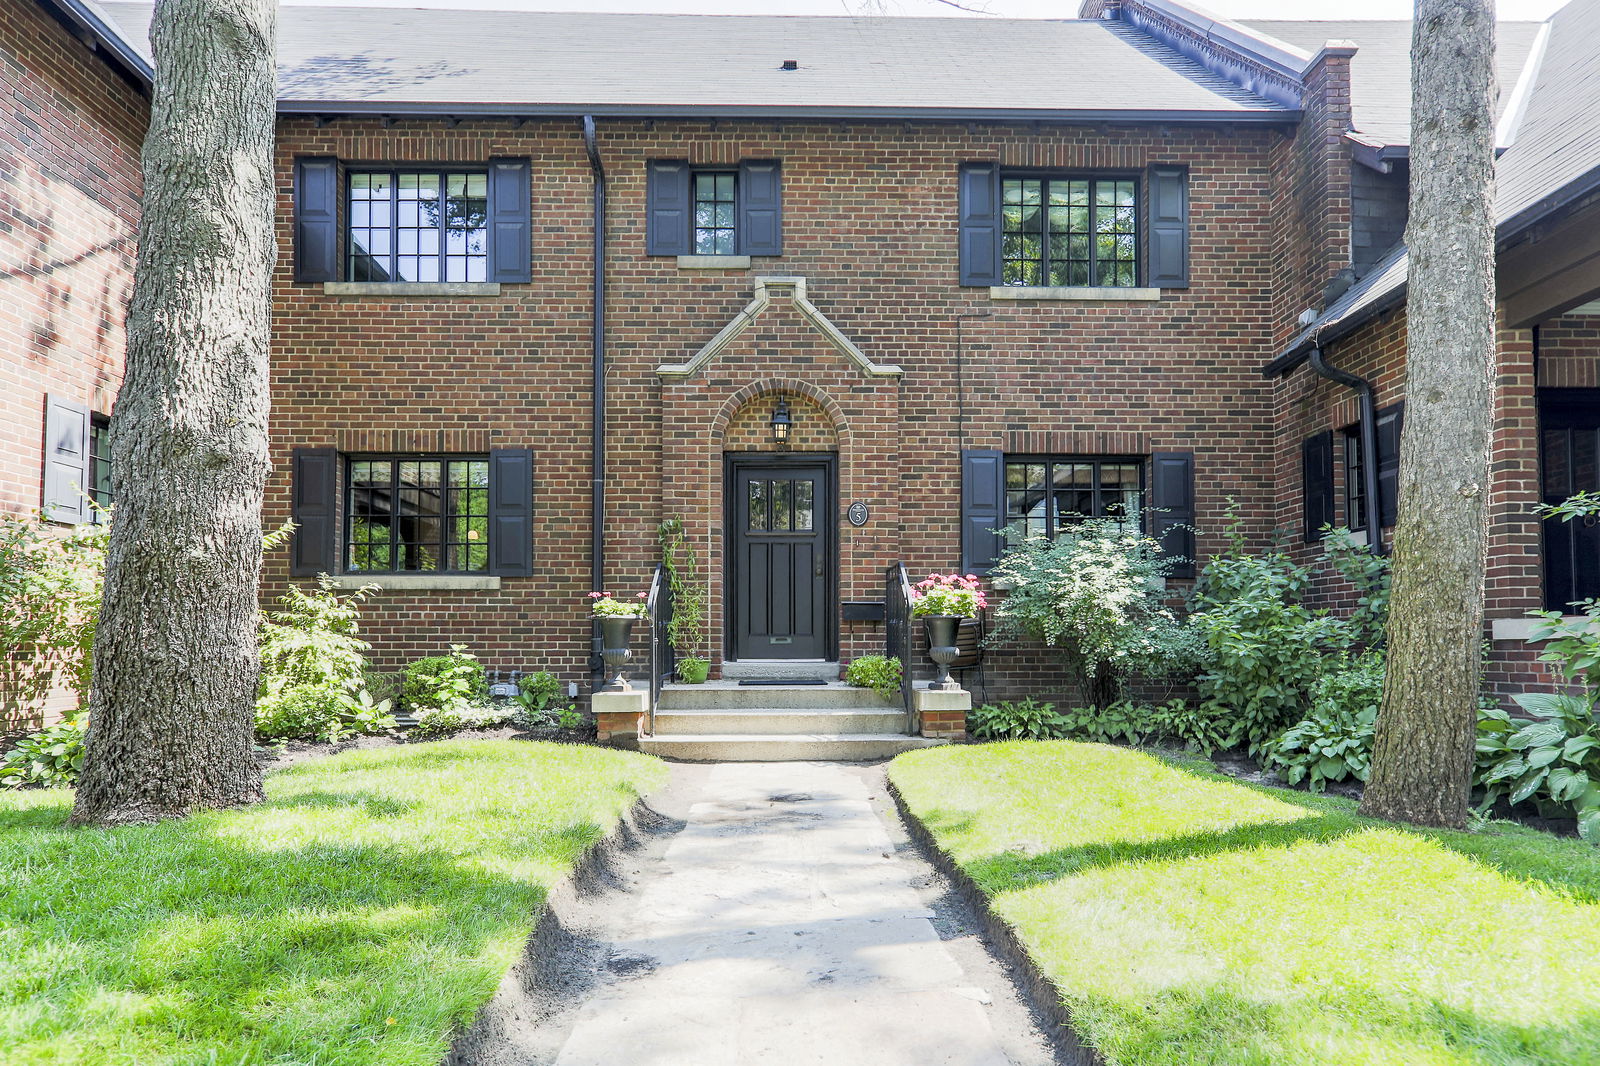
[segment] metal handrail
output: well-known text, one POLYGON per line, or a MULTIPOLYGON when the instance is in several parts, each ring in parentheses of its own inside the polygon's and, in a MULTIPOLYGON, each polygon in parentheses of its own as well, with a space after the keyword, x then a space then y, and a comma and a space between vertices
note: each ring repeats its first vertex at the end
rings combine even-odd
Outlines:
POLYGON ((659 563, 655 569, 646 602, 646 615, 649 621, 650 640, 649 657, 649 698, 646 716, 646 735, 653 735, 656 711, 664 679, 671 677, 675 669, 674 656, 669 637, 672 609, 671 588, 665 566, 659 563))
POLYGON ((909 734, 916 735, 921 729, 917 720, 912 693, 912 661, 914 649, 911 585, 904 563, 897 562, 886 568, 885 605, 885 653, 887 657, 898 659, 901 667, 901 696, 909 734))

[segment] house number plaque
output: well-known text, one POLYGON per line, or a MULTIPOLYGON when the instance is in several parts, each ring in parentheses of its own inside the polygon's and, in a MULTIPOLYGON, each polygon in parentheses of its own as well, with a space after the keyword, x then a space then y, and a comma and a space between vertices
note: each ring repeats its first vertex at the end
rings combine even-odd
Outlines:
POLYGON ((865 526, 870 516, 869 507, 863 502, 858 501, 852 503, 847 510, 847 516, 851 525, 858 527, 865 526))

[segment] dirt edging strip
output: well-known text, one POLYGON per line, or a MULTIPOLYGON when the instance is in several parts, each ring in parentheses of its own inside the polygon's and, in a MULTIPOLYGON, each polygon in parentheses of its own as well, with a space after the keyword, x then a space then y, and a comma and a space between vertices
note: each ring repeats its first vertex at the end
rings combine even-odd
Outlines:
POLYGON ((991 947, 1020 977, 1024 993, 1037 1014, 1057 1025, 1056 1044, 1072 1066, 1109 1066, 1103 1056, 1081 1039, 1058 987, 1035 962, 1013 926, 994 912, 988 898, 953 858, 939 846, 933 835, 912 811, 893 781, 885 777, 885 783, 908 834, 931 864, 951 883, 978 920, 991 947))
POLYGON ((615 856, 636 846, 655 823, 666 820, 640 796, 622 813, 614 827, 601 839, 588 847, 569 872, 549 891, 520 957, 505 974, 491 999, 480 1009, 467 1029, 457 1031, 440 1066, 468 1066, 515 1061, 520 1035, 546 1010, 551 993, 562 991, 569 975, 561 967, 572 936, 561 919, 578 898, 616 883, 615 856))

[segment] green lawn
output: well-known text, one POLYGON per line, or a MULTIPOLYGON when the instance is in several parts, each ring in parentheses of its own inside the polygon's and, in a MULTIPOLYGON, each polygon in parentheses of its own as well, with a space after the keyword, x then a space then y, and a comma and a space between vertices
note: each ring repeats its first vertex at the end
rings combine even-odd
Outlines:
POLYGON ((588 747, 500 741, 464 741, 354 752, 268 774, 267 801, 253 808, 113 831, 67 829, 70 794, 61 790, 0 793, 0 1061, 9 1066, 76 1063, 97 1066, 438 1064, 452 1029, 474 1016, 521 951, 547 890, 641 793, 665 781, 665 765, 642 755, 588 747))
POLYGON ((1351 801, 1254 787, 1125 748, 1067 742, 1011 743, 926 749, 896 758, 889 774, 909 806, 1019 933, 1034 958, 1058 985, 1082 1036, 1119 1066, 1205 1064, 1277 1066, 1440 1066, 1444 1064, 1600 1064, 1600 848, 1498 824, 1479 834, 1407 831, 1358 817, 1351 801))

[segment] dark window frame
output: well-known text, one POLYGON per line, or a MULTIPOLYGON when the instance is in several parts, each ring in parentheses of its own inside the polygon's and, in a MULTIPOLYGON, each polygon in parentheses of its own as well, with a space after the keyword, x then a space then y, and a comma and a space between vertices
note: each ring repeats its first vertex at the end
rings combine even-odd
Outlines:
POLYGON ((1050 247, 1049 185, 1054 182, 1065 183, 1079 181, 1088 182, 1087 279, 1083 287, 1136 288, 1143 285, 1147 270, 1147 250, 1149 207, 1147 202, 1148 182, 1141 172, 1134 170, 1071 170, 1028 168, 1002 168, 998 175, 998 238, 1000 242, 1000 287, 1031 287, 1023 281, 1006 281, 1008 263, 1033 261, 1007 257, 1006 184, 1012 181, 1041 181, 1042 232, 1039 286, 1057 287, 1052 279, 1050 247), (1097 210, 1095 187, 1102 182, 1127 182, 1133 185, 1132 205, 1134 213, 1132 280, 1126 284, 1101 282, 1098 278, 1098 256, 1095 225, 1097 210))
MULTIPOLYGON (((1121 465, 1135 467, 1138 475, 1138 497, 1137 512, 1141 531, 1146 528, 1146 513, 1150 490, 1148 470, 1149 456, 1120 454, 1022 453, 1005 453, 1002 460, 1002 521, 1007 529, 1028 515, 1012 516, 1011 494, 1014 490, 1010 488, 1010 468, 1014 465, 1045 465, 1045 493, 1054 494, 1053 469, 1055 465, 1078 464, 1092 464, 1094 468, 1092 491, 1097 514, 1082 516, 1086 518, 1102 517, 1113 518, 1117 516, 1104 513, 1102 498, 1103 489, 1102 466, 1121 465)), ((1044 517, 1045 536, 1053 540, 1060 532, 1055 508, 1047 499, 1044 517)))
POLYGON ((88 458, 88 480, 87 493, 95 506, 90 509, 90 521, 96 524, 102 524, 108 520, 105 511, 114 503, 110 483, 111 457, 109 451, 109 416, 92 412, 90 419, 88 458), (104 467, 106 485, 102 489, 100 474, 104 467))
POLYGON ((739 167, 709 166, 691 167, 689 171, 690 195, 689 240, 690 254, 698 256, 731 256, 740 254, 741 236, 739 223, 741 184, 739 180, 739 167), (731 199, 726 201, 717 199, 714 190, 712 201, 703 201, 698 193, 701 177, 729 177, 732 186, 731 199), (731 216, 728 226, 703 227, 698 223, 701 203, 728 204, 731 216), (701 251, 699 247, 700 233, 710 229, 713 233, 725 230, 730 235, 729 252, 701 251))
POLYGON ((1343 428, 1340 432, 1343 446, 1342 461, 1342 471, 1344 479, 1343 510, 1345 527, 1353 532, 1364 532, 1367 528, 1366 488, 1364 476, 1360 426, 1359 422, 1343 428))
MULTIPOLYGON (((346 574, 384 576, 431 575, 482 576, 494 573, 491 544, 493 523, 489 497, 492 466, 489 452, 447 453, 350 452, 340 454, 339 472, 342 479, 339 554, 341 571, 346 574), (448 568, 441 564, 449 561, 451 548, 469 543, 450 539, 450 523, 453 518, 441 498, 440 516, 440 537, 429 545, 439 552, 440 566, 433 568, 357 568, 352 565, 355 546, 352 523, 355 518, 353 464, 387 462, 391 464, 390 484, 392 494, 398 489, 399 464, 410 462, 438 462, 442 464, 440 477, 441 497, 451 492, 449 463, 478 462, 484 465, 484 509, 481 515, 468 511, 467 518, 480 517, 484 520, 482 548, 483 566, 471 569, 448 568)), ((396 524, 390 523, 388 545, 392 564, 400 558, 400 542, 396 524)))
POLYGON ((419 252, 416 258, 437 258, 438 278, 427 284, 486 283, 493 270, 494 256, 490 165, 486 163, 408 163, 404 164, 345 162, 340 167, 341 208, 340 235, 344 250, 341 274, 345 280, 376 284, 410 284, 416 279, 398 279, 393 276, 397 261, 402 256, 399 247, 399 206, 400 178, 404 175, 438 175, 443 209, 437 226, 439 245, 438 251, 427 256, 419 252), (483 277, 475 280, 468 278, 452 282, 448 277, 449 179, 458 176, 478 176, 484 181, 482 233, 483 253, 467 256, 483 262, 483 277), (389 180, 389 224, 388 279, 356 278, 356 244, 353 234, 356 229, 374 229, 378 227, 357 227, 353 224, 355 200, 353 180, 358 175, 385 175, 389 180))

